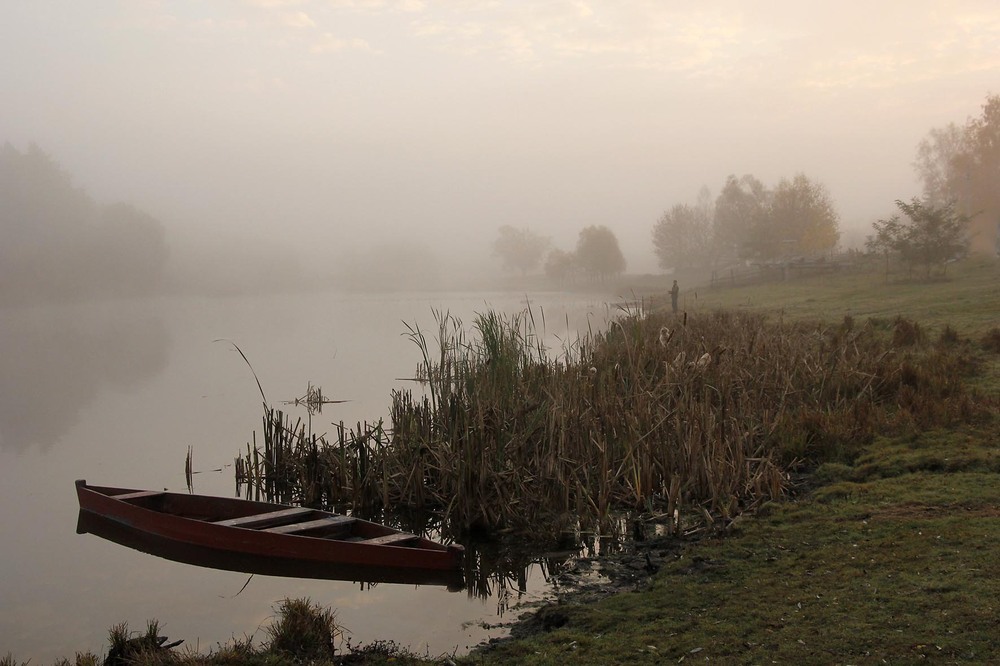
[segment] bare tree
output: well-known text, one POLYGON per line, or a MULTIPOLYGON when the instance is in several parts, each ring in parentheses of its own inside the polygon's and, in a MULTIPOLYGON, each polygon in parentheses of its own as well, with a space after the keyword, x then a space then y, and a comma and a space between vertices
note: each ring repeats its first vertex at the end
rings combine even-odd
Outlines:
POLYGON ((969 119, 961 129, 952 124, 944 128, 931 130, 928 136, 919 145, 914 165, 924 185, 924 199, 939 205, 953 201, 959 212, 970 218, 971 242, 970 248, 977 252, 996 253, 1000 244, 1000 180, 1000 95, 987 96, 980 117, 969 119))
POLYGON ((952 122, 945 127, 931 130, 926 138, 922 140, 918 146, 917 155, 913 165, 923 184, 924 199, 937 204, 943 204, 955 198, 952 192, 953 163, 962 150, 964 131, 952 122))

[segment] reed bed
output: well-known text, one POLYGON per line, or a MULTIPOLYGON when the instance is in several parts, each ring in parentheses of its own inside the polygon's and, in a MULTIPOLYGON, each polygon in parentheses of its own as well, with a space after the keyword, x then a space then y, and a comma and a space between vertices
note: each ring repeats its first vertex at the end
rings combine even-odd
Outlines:
POLYGON ((250 485, 284 501, 376 511, 397 508, 439 512, 446 532, 513 530, 545 536, 569 530, 607 530, 624 511, 656 516, 674 534, 700 524, 729 520, 746 510, 788 492, 792 471, 826 461, 846 461, 878 432, 888 428, 921 427, 970 416, 976 408, 958 380, 970 367, 959 346, 928 343, 912 322, 823 325, 770 321, 762 315, 721 312, 693 317, 645 313, 638 308, 620 312, 602 332, 590 331, 554 356, 546 348, 531 309, 509 317, 491 311, 477 316, 468 331, 458 319, 438 312, 434 344, 416 325, 408 333, 423 355, 417 371, 422 387, 392 392, 391 426, 360 424, 354 429, 339 428, 333 442, 307 434, 305 425, 269 408, 264 415, 264 450, 250 445, 238 471, 250 485))
POLYGON ((384 496, 376 497, 374 480, 381 469, 379 462, 385 455, 390 439, 381 422, 359 424, 354 428, 346 428, 343 422, 338 425, 333 439, 310 432, 307 423, 300 419, 293 420, 282 410, 265 407, 262 422, 262 441, 258 444, 255 431, 253 441, 247 444, 246 454, 235 459, 237 490, 248 497, 317 508, 332 509, 351 507, 358 509, 381 507, 384 496))

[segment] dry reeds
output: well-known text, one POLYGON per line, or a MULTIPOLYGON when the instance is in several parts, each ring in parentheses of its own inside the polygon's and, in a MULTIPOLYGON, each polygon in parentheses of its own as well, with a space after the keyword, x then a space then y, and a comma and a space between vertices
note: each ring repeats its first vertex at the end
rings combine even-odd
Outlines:
POLYGON ((606 527, 621 510, 646 512, 661 517, 677 532, 689 521, 725 520, 787 491, 789 467, 797 463, 847 459, 881 427, 911 419, 945 418, 950 411, 972 408, 958 381, 957 363, 946 350, 922 351, 920 335, 886 335, 867 325, 856 330, 852 320, 835 327, 767 322, 761 315, 720 313, 683 319, 626 311, 601 333, 589 332, 557 357, 549 357, 530 310, 507 318, 494 312, 478 315, 468 333, 457 319, 437 312, 437 344, 434 348, 417 326, 409 334, 423 354, 418 373, 427 390, 392 392, 391 430, 379 423, 346 432, 341 425, 336 441, 319 440, 271 409, 265 415, 263 452, 249 446, 243 470, 247 482, 282 500, 379 510, 397 507, 439 510, 451 531, 507 528, 541 534, 606 527))

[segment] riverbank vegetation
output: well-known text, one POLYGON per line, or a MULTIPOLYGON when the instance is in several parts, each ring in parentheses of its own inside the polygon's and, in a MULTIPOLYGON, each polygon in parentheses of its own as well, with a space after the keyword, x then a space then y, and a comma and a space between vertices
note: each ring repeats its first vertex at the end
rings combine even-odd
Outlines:
MULTIPOLYGON (((944 280, 910 282, 862 274, 688 294, 687 319, 662 314, 655 303, 642 312, 629 311, 606 331, 582 340, 556 361, 539 365, 538 336, 525 320, 479 320, 472 339, 451 318, 441 317, 439 346, 423 343, 427 394, 394 397, 393 429, 381 428, 384 445, 320 447, 313 438, 277 457, 293 481, 323 471, 374 502, 418 501, 447 515, 451 501, 434 489, 445 483, 467 503, 450 514, 457 526, 517 527, 524 518, 470 506, 520 502, 521 512, 545 524, 560 525, 566 507, 600 526, 603 506, 665 521, 674 536, 634 542, 632 548, 663 548, 659 571, 629 593, 584 600, 570 596, 534 611, 519 628, 517 637, 451 660, 471 663, 656 663, 706 658, 723 663, 991 662, 1000 657, 996 598, 1000 598, 1000 447, 1000 336, 995 259, 957 263, 944 280), (587 444, 560 440, 561 429, 566 429, 587 444), (397 461, 387 456, 393 446, 403 449, 397 461), (310 454, 325 462, 306 468, 310 454), (462 462, 466 450, 483 454, 462 462)), ((307 501, 347 501, 332 484, 307 501)), ((178 656, 178 663, 233 663, 220 656, 178 656)), ((362 658, 372 663, 416 656, 377 651, 362 658)), ((274 475, 257 457, 259 480, 274 475)), ((263 663, 291 663, 285 656, 269 655, 263 663)))
POLYGON ((470 532, 512 531, 555 540, 568 531, 609 531, 621 526, 621 515, 641 516, 675 535, 731 520, 747 510, 786 495, 792 477, 827 462, 848 463, 878 434, 966 422, 978 412, 976 393, 961 380, 978 366, 974 348, 958 343, 951 328, 933 334, 906 317, 807 321, 747 311, 703 310, 682 314, 624 308, 603 331, 589 331, 553 357, 543 345, 540 315, 529 310, 509 318, 491 311, 477 316, 469 332, 458 319, 439 313, 435 338, 415 325, 409 332, 424 357, 416 372, 424 390, 393 392, 390 424, 340 429, 334 442, 310 434, 302 421, 293 424, 278 410, 265 412, 263 452, 252 446, 238 466, 242 479, 270 497, 327 508, 347 506, 368 513, 402 509, 437 512, 446 535, 457 537, 470 532))

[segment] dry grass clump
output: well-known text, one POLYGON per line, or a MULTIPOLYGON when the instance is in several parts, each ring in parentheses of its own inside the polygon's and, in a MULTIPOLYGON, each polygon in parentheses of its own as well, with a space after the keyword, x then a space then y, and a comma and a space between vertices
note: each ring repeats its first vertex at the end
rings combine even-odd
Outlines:
POLYGON ((265 629, 270 639, 266 642, 265 650, 278 656, 294 659, 296 663, 324 662, 331 659, 335 656, 337 640, 342 632, 337 624, 335 613, 331 610, 312 603, 307 599, 285 599, 278 605, 276 621, 265 629))
POLYGON ((915 322, 902 317, 897 317, 893 326, 893 345, 899 347, 916 345, 924 341, 924 334, 920 326, 915 322))
POLYGON ((960 337, 958 332, 947 323, 942 330, 939 337, 939 344, 950 345, 958 344, 960 341, 960 337))
POLYGON ((394 391, 390 428, 360 426, 334 444, 309 439, 302 427, 271 422, 271 433, 284 432, 286 452, 270 458, 289 461, 255 477, 262 480, 297 477, 303 500, 372 508, 408 507, 441 510, 452 530, 509 528, 541 534, 548 530, 607 525, 622 510, 650 512, 680 531, 685 515, 708 521, 728 518, 786 491, 792 465, 848 460, 882 428, 916 426, 966 415, 975 408, 958 380, 964 369, 959 355, 942 346, 927 349, 919 325, 897 318, 890 332, 846 318, 840 326, 768 321, 763 315, 721 312, 679 319, 672 315, 625 312, 600 333, 590 332, 553 359, 545 350, 530 310, 508 318, 493 312, 477 316, 470 333, 454 318, 439 314, 436 346, 415 326, 409 333, 424 355, 417 374, 425 380, 425 391, 394 391))
POLYGON ((981 341, 982 347, 987 351, 995 353, 1000 353, 1000 328, 994 327, 989 330, 983 337, 981 341))
POLYGON ((18 661, 11 653, 7 653, 4 657, 0 658, 0 666, 26 666, 30 662, 24 661, 18 661))
POLYGON ((103 662, 105 666, 130 666, 134 664, 150 664, 163 665, 180 663, 180 655, 172 649, 183 643, 183 639, 169 642, 167 637, 160 635, 159 623, 155 620, 148 621, 146 632, 142 634, 129 631, 127 623, 122 623, 111 628, 109 632, 109 651, 103 662))

